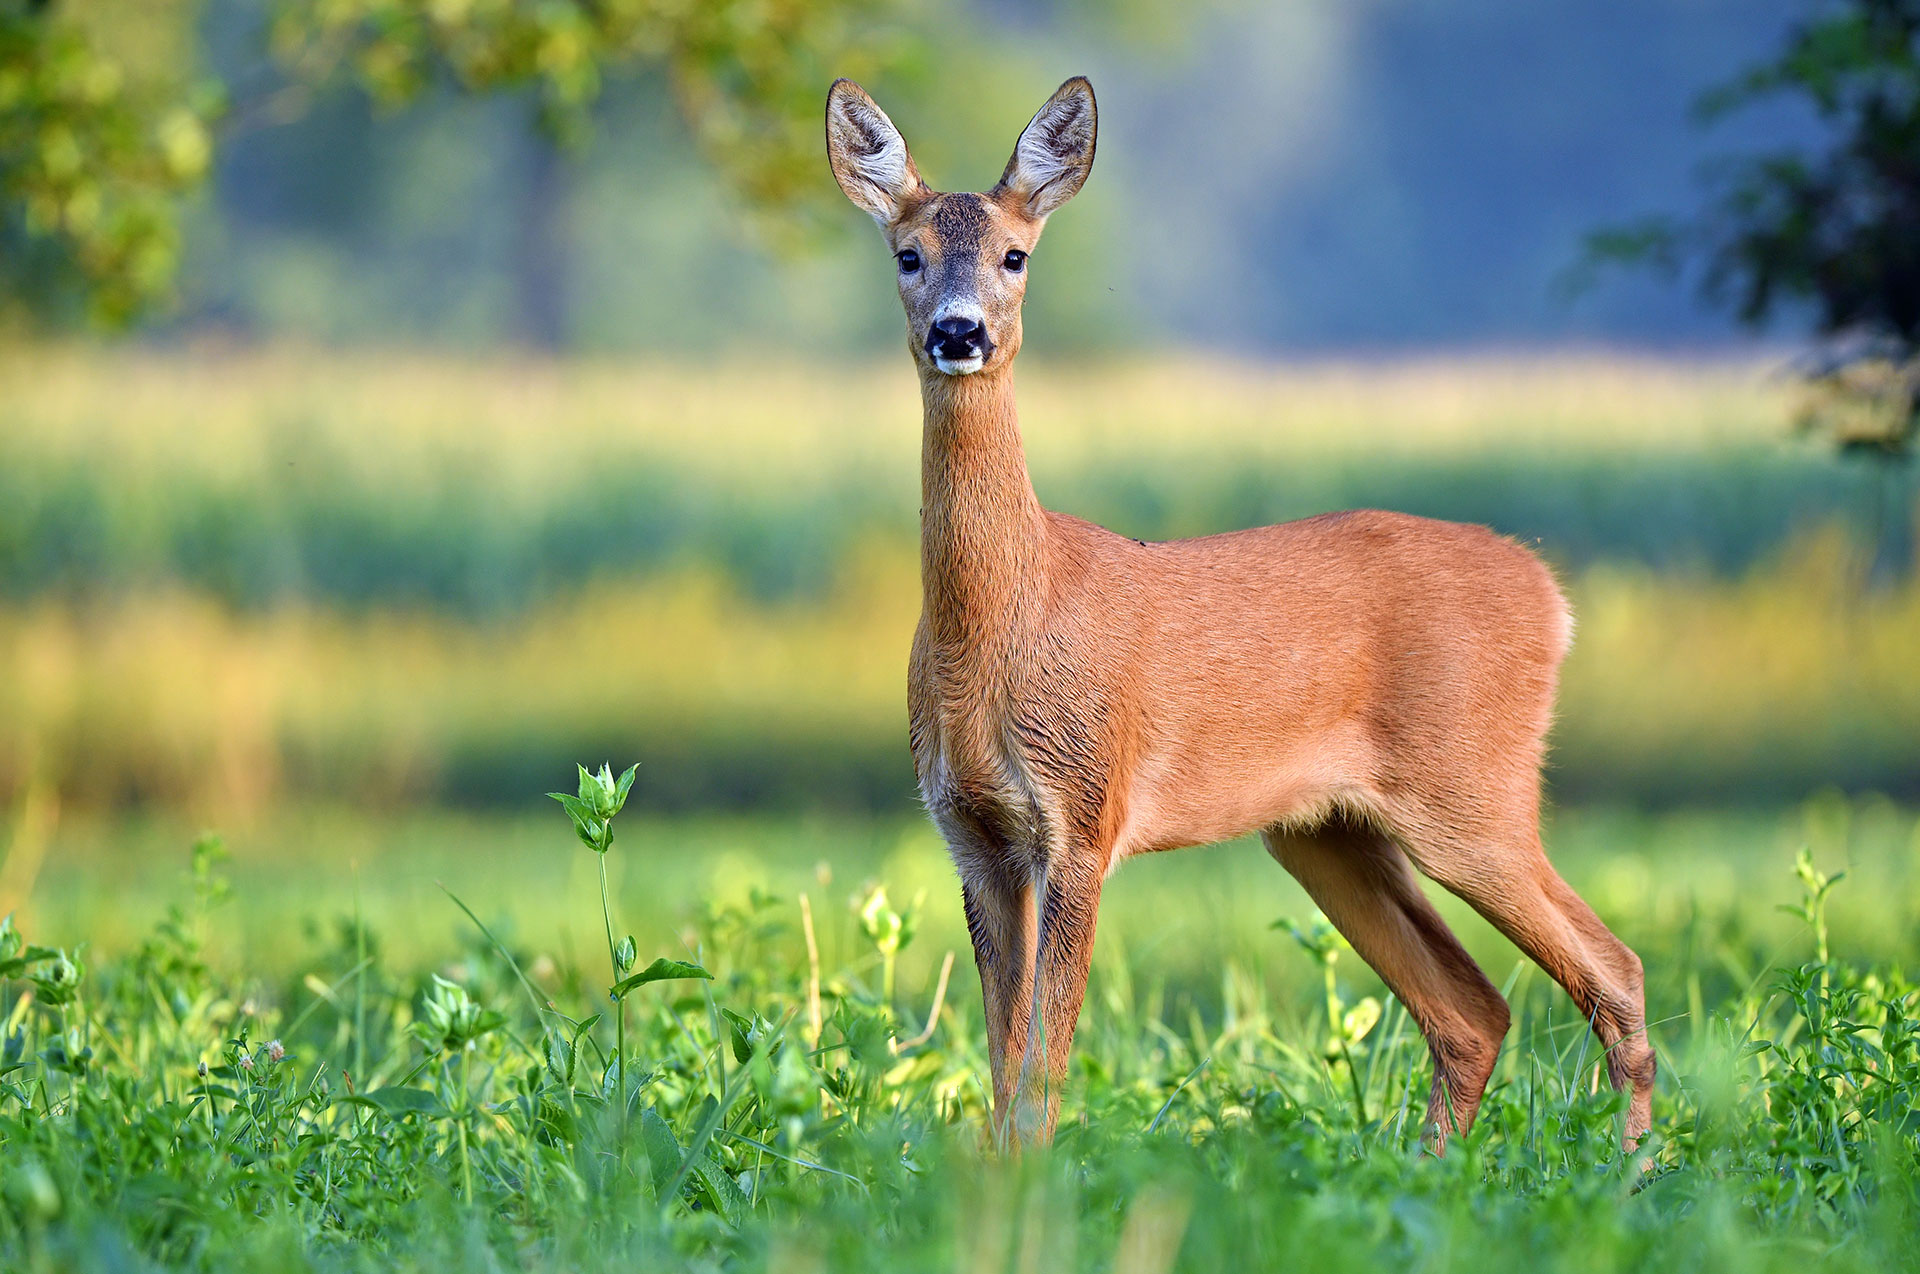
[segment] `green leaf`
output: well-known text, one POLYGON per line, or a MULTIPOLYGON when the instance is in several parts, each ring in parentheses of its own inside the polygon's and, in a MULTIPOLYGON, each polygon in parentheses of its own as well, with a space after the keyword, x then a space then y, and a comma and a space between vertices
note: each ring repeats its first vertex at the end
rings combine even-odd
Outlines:
POLYGON ((737 1228, 741 1215, 749 1206, 747 1198, 730 1175, 703 1155, 692 1171, 692 1177, 698 1184, 709 1205, 729 1225, 737 1228))
POLYGON ((547 794, 563 805, 577 827, 582 827, 596 817, 592 805, 585 799, 558 792, 547 794))
POLYGON ((728 1024, 732 1050, 737 1062, 744 1065, 758 1054, 777 1051, 780 1041, 775 1032, 775 1024, 756 1014, 751 1018, 721 1007, 719 1011, 728 1024))
POLYGON ((568 1144, 575 1144, 580 1140, 581 1132, 578 1122, 564 1104, 542 1096, 538 1101, 537 1118, 558 1139, 568 1144))
POLYGON ((701 1131, 696 1135, 693 1146, 701 1148, 698 1158, 687 1162, 688 1181, 709 1207, 730 1225, 737 1225, 739 1216, 748 1207, 748 1201, 730 1176, 706 1154, 704 1147, 709 1144, 710 1133, 720 1124, 722 1113, 718 1099, 711 1092, 702 1103, 698 1112, 701 1131))
POLYGON ((641 1114, 641 1137, 649 1162, 649 1171, 657 1199, 663 1204, 668 1201, 659 1197, 671 1187, 681 1167, 683 1152, 671 1129, 655 1107, 649 1105, 641 1114))
POLYGON ((565 1039, 559 1032, 548 1031, 544 1041, 544 1060, 549 1073, 557 1084, 571 1084, 575 1070, 577 1041, 565 1039))
POLYGON ((718 1011, 728 1024, 732 1051, 737 1063, 743 1065, 750 1060, 754 1050, 753 1031, 754 1023, 749 1019, 728 1009, 722 1008, 718 1011))
POLYGON ((665 980, 694 979, 712 980, 713 974, 697 964, 671 960, 659 957, 643 970, 619 981, 609 990, 609 998, 617 1002, 633 990, 648 983, 665 980))
POLYGON ((431 1118, 445 1117, 447 1113, 435 1094, 423 1089, 401 1086, 388 1086, 363 1094, 337 1097, 332 1104, 364 1106, 396 1119, 409 1114, 418 1114, 431 1118))

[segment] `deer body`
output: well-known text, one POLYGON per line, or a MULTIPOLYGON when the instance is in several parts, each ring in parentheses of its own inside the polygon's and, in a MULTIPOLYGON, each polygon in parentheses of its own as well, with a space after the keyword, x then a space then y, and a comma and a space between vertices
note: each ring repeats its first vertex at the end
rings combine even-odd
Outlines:
POLYGON ((1435 1060, 1428 1117, 1437 1141, 1471 1124, 1508 1024, 1508 1008, 1420 892, 1413 866, 1464 898, 1567 987, 1602 1039, 1614 1084, 1632 1090, 1625 1136, 1634 1143, 1647 1128, 1654 1058, 1645 1038, 1640 965, 1550 867, 1538 842, 1539 775, 1559 664, 1571 643, 1571 614, 1548 570, 1528 551, 1484 529, 1368 510, 1177 542, 1145 544, 1041 507, 1028 480, 1012 383, 1026 259, 1047 213, 1077 190, 1093 157, 1093 101, 1084 81, 1068 81, 1023 133, 1002 183, 987 195, 940 195, 925 188, 886 116, 844 80, 829 99, 829 147, 842 188, 880 220, 896 250, 923 393, 922 617, 909 668, 909 736, 924 799, 955 860, 982 983, 998 1131, 1027 1141, 1050 1137, 1085 988, 1103 880, 1123 858, 1259 833, 1420 1023, 1435 1060))

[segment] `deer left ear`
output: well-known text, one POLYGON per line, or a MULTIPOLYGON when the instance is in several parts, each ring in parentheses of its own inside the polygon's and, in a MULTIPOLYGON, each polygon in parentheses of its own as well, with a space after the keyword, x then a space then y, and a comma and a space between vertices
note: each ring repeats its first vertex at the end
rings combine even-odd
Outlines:
POLYGON ((1023 203, 1028 216, 1042 220, 1070 198, 1084 185, 1092 165, 1096 146, 1097 123, 1095 97, 1089 80, 1075 76, 1061 85, 1023 130, 996 190, 1015 194, 1023 203))

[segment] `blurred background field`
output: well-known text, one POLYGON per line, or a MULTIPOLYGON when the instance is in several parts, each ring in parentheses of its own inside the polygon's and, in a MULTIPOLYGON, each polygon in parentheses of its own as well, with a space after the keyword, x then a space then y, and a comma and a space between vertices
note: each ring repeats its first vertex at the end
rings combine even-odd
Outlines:
MULTIPOLYGON (((286 353, 103 354, 56 349, 15 357, 17 393, 0 406, 1 793, 16 801, 38 787, 70 807, 171 807, 231 827, 291 799, 395 809, 425 802, 524 811, 579 756, 641 759, 640 799, 661 812, 721 808, 899 815, 915 796, 903 725, 902 667, 917 612, 917 429, 905 368, 706 365, 687 368, 286 353)), ((1347 507, 1376 506, 1485 523, 1537 546, 1566 579, 1580 622, 1555 737, 1553 791, 1563 800, 1785 804, 1821 787, 1920 795, 1920 683, 1912 676, 1920 587, 1864 588, 1872 474, 1784 434, 1789 388, 1761 362, 1682 362, 1591 355, 1262 366, 1201 362, 1036 368, 1023 382, 1034 480, 1044 500, 1145 539, 1205 533, 1347 507)))

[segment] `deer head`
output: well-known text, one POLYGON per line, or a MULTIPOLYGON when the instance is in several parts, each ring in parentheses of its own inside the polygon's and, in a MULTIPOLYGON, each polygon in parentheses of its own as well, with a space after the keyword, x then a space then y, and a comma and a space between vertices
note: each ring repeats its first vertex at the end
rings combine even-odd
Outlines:
POLYGON ((1023 130, 999 182, 986 193, 939 193, 926 185, 893 122, 858 85, 842 78, 830 89, 826 114, 827 149, 834 176, 850 200, 877 220, 896 263, 899 290, 907 318, 909 348, 922 369, 954 377, 1006 366, 1019 351, 1028 262, 1048 216, 1082 187, 1094 161, 1097 107, 1088 80, 1078 76, 1063 83, 1023 130))

